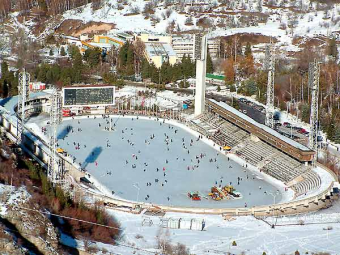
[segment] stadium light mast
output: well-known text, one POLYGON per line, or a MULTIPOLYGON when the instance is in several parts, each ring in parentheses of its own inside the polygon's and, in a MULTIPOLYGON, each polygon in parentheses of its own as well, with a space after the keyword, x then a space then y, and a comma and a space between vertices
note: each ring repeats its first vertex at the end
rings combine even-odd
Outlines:
POLYGON ((309 144, 309 148, 315 151, 316 153, 315 158, 314 156, 314 161, 316 161, 317 157, 317 146, 318 124, 318 109, 319 87, 320 64, 316 59, 315 59, 313 60, 315 61, 309 64, 309 68, 308 85, 311 90, 312 97, 311 100, 311 106, 310 123, 309 144))
POLYGON ((266 111, 266 115, 265 124, 271 128, 274 128, 274 88, 275 68, 275 58, 274 54, 273 45, 271 44, 267 46, 266 51, 265 64, 265 68, 267 68, 268 72, 267 92, 266 111))
POLYGON ((194 37, 194 58, 196 61, 196 77, 195 100, 195 115, 197 116, 203 113, 205 109, 205 100, 206 78, 206 70, 207 48, 207 36, 201 33, 197 33, 194 37))
POLYGON ((22 137, 24 128, 25 118, 25 104, 27 100, 29 97, 29 90, 30 74, 25 72, 27 71, 24 68, 23 72, 19 72, 18 94, 18 98, 17 113, 20 119, 20 122, 18 119, 17 126, 17 144, 20 144, 22 141, 22 137))
POLYGON ((64 177, 63 174, 61 161, 57 157, 57 126, 61 123, 62 119, 61 104, 61 96, 57 89, 53 87, 52 93, 50 99, 51 106, 50 113, 50 142, 49 140, 50 155, 48 167, 48 177, 53 184, 55 184, 58 182, 62 182, 64 177))

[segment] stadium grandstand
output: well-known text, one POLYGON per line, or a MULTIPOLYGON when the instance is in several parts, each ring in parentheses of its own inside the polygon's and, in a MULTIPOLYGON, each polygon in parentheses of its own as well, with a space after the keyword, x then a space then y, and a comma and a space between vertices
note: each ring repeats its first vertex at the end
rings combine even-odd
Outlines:
POLYGON ((192 128, 211 139, 217 144, 222 147, 229 146, 231 151, 250 164, 271 176, 281 181, 294 190, 296 197, 304 194, 312 190, 319 188, 321 184, 321 180, 319 176, 311 170, 310 162, 312 162, 315 153, 308 148, 292 140, 281 135, 275 131, 263 125, 256 122, 244 114, 224 103, 211 99, 207 101, 207 111, 203 114, 198 116, 191 122, 192 128))

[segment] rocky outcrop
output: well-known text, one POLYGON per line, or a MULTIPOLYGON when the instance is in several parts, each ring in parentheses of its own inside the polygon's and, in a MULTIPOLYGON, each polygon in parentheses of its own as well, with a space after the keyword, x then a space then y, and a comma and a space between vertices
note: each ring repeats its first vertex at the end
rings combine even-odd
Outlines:
POLYGON ((12 237, 1 229, 0 232, 0 250, 2 255, 22 255, 27 254, 27 250, 21 247, 15 243, 12 237))
POLYGON ((5 219, 16 227, 22 236, 24 238, 36 246, 37 249, 43 254, 53 255, 53 254, 57 255, 58 239, 57 231, 45 214, 39 212, 39 208, 38 205, 31 205, 28 201, 30 196, 24 188, 19 188, 19 189, 8 192, 7 195, 2 194, 3 205, 1 211, 1 217, 5 219))

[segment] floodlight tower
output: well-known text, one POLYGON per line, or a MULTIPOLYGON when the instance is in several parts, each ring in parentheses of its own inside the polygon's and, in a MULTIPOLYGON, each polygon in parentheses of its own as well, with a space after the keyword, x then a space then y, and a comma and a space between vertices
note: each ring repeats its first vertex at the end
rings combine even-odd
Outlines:
POLYGON ((265 123, 266 125, 272 128, 274 128, 274 88, 275 68, 275 61, 274 52, 272 44, 269 46, 267 46, 266 52, 265 67, 268 68, 268 72, 267 93, 266 112, 266 116, 265 123))
POLYGON ((195 100, 195 115, 197 116, 203 113, 205 109, 205 100, 206 78, 206 69, 207 47, 207 37, 201 33, 199 33, 194 35, 194 58, 196 61, 196 77, 195 100))
POLYGON ((24 71, 20 73, 19 72, 18 92, 18 98, 17 113, 19 117, 17 124, 17 143, 20 144, 22 140, 22 136, 24 127, 25 119, 25 104, 27 100, 29 97, 29 90, 30 74, 26 72, 24 68, 24 71))
POLYGON ((50 114, 50 140, 49 144, 50 150, 50 155, 48 167, 48 176, 51 182, 55 184, 63 180, 62 162, 59 160, 57 160, 57 126, 61 123, 62 119, 61 106, 61 96, 59 92, 54 88, 51 95, 50 100, 51 105, 50 114))
MULTIPOLYGON (((310 127, 309 140, 309 148, 317 152, 317 146, 318 124, 318 109, 319 87, 319 82, 320 68, 320 64, 315 58, 314 62, 309 64, 309 71, 308 84, 311 90, 312 96, 311 106, 310 123, 311 129, 310 127)), ((317 153, 314 159, 315 161, 317 158, 317 153)))

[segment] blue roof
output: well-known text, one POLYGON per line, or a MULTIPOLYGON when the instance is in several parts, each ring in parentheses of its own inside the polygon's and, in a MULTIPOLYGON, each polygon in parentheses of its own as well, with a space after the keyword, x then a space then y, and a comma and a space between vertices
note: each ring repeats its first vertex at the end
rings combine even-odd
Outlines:
MULTIPOLYGON (((10 97, 2 99, 0 97, 0 108, 4 108, 10 114, 15 114, 15 113, 14 109, 18 102, 18 96, 12 96, 14 97, 10 97)), ((44 92, 30 92, 30 99, 38 98, 39 97, 48 95, 48 93, 44 92)))

